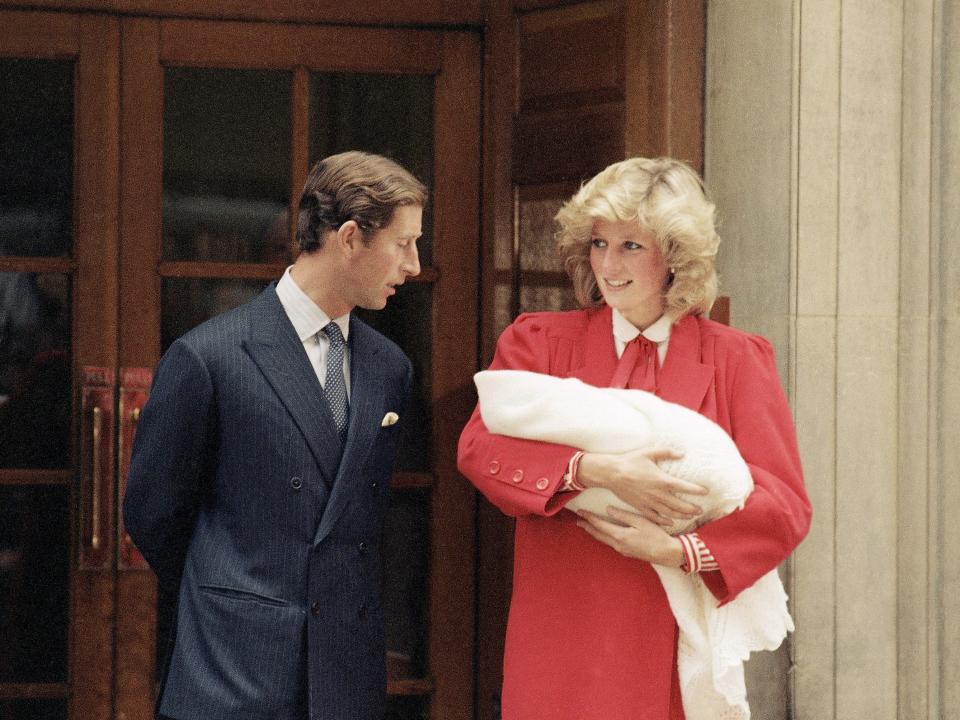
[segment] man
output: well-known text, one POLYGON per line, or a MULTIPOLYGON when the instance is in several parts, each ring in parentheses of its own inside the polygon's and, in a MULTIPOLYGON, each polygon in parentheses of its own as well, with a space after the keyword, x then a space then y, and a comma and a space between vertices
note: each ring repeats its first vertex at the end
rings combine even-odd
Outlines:
POLYGON ((410 173, 386 158, 355 151, 324 158, 311 171, 301 199, 297 233, 301 254, 280 280, 247 304, 204 323, 174 342, 161 361, 136 436, 124 508, 127 529, 166 589, 179 587, 175 631, 158 699, 159 715, 178 720, 370 720, 383 717, 386 684, 379 542, 398 435, 397 422, 412 384, 412 364, 398 347, 350 314, 353 308, 381 309, 408 277, 419 273, 417 245, 427 190, 410 173))

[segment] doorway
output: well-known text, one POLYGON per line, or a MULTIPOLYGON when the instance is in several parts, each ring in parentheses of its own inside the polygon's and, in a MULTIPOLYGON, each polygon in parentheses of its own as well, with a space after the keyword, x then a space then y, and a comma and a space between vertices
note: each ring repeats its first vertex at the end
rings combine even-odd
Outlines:
POLYGON ((472 407, 471 377, 476 368, 480 182, 481 52, 479 35, 472 32, 199 20, 0 10, 0 149, 5 160, 0 170, 0 673, 0 715, 6 718, 151 718, 158 655, 163 652, 171 605, 125 534, 119 514, 131 444, 155 364, 170 342, 189 328, 252 297, 281 274, 294 255, 292 218, 310 165, 321 156, 352 148, 390 155, 431 187, 421 247, 423 271, 382 312, 363 317, 399 344, 415 362, 417 419, 401 445, 385 537, 390 713, 395 718, 468 718, 473 711, 474 495, 455 471, 456 438, 472 407))

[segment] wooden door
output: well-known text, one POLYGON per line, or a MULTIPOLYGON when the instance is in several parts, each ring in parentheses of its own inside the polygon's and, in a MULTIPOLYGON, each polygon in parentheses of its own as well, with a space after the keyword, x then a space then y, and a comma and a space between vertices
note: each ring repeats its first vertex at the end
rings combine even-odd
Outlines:
MULTIPOLYGON (((492 359, 497 337, 519 312, 568 310, 575 306, 570 282, 559 261, 554 244, 554 215, 580 184, 613 162, 632 156, 673 155, 702 170, 705 12, 703 0, 488 0, 486 157, 487 161, 481 355, 483 365, 492 359)), ((478 508, 478 588, 477 719, 498 719, 504 639, 512 582, 513 521, 484 500, 478 508)))
MULTIPOLYGON (((455 472, 457 432, 470 412, 470 377, 475 368, 479 186, 480 51, 478 37, 468 33, 131 18, 122 22, 121 254, 120 367, 131 371, 129 414, 146 398, 132 369, 153 367, 170 342, 196 323, 247 300, 280 275, 293 258, 293 216, 309 166, 324 155, 353 148, 391 155, 433 188, 420 243, 423 271, 394 297, 384 312, 358 314, 400 344, 415 362, 417 419, 401 444, 385 538, 390 718, 465 718, 471 715, 473 679, 473 493, 455 472)), ((118 665, 125 676, 117 688, 117 712, 128 718, 145 717, 157 652, 165 645, 172 599, 157 597, 153 578, 134 554, 118 568, 118 665)))
POLYGON ((117 362, 117 229, 119 22, 104 16, 0 11, 0 268, 0 717, 12 719, 110 716, 111 697, 114 539, 110 531, 115 508, 111 472, 113 407, 111 379, 117 362))
POLYGON ((364 317, 407 350, 416 367, 418 417, 400 452, 386 537, 390 718, 466 718, 472 715, 474 638, 474 497, 455 469, 456 438, 472 407, 471 376, 476 368, 479 233, 480 43, 477 33, 244 22, 219 22, 3 10, 0 14, 0 370, 0 718, 152 719, 157 661, 169 623, 170 598, 158 598, 154 578, 124 533, 119 513, 130 449, 154 365, 171 340, 195 324, 248 298, 281 274, 293 256, 291 216, 310 165, 321 156, 351 147, 392 155, 432 188, 422 243, 423 271, 379 312, 364 317))

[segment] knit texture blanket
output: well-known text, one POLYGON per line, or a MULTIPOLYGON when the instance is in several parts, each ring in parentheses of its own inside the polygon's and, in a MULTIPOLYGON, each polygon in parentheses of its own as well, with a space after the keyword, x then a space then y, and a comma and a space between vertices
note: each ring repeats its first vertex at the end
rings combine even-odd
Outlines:
MULTIPOLYGON (((696 521, 675 522, 670 534, 680 534, 742 507, 753 488, 750 472, 729 435, 717 424, 696 412, 641 390, 598 388, 569 377, 565 379, 525 371, 495 370, 475 374, 481 416, 490 433, 567 445, 591 452, 616 453, 647 447, 671 448, 683 454, 681 459, 660 461, 659 466, 670 475, 708 488, 708 496, 686 497, 705 511, 696 521)), ((678 568, 653 565, 662 583, 679 628, 678 671, 686 720, 749 720, 743 663, 754 650, 775 650, 794 627, 786 605, 787 597, 776 569, 768 573, 722 608, 697 574, 687 575, 678 568)), ((609 490, 590 487, 565 505, 569 510, 585 509, 605 516, 608 504, 634 510, 609 490)))

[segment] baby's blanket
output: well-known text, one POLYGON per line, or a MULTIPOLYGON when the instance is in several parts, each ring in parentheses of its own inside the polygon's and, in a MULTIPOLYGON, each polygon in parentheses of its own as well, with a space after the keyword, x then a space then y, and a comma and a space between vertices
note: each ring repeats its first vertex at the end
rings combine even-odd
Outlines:
MULTIPOLYGON (((661 469, 676 477, 708 488, 709 495, 687 498, 705 510, 697 522, 676 522, 670 532, 676 535, 742 507, 753 486, 751 475, 731 438, 720 426, 696 412, 645 391, 594 387, 573 378, 564 379, 523 371, 501 370, 476 373, 481 417, 491 433, 561 444, 592 452, 618 453, 645 447, 672 448, 683 454, 681 459, 660 462, 661 469)), ((750 712, 746 697, 743 663, 752 651, 776 649, 794 626, 786 606, 787 596, 775 569, 721 608, 698 575, 686 575, 678 568, 655 565, 679 628, 678 670, 686 720, 749 720, 750 712)), ((585 509, 605 516, 608 504, 633 509, 608 490, 591 488, 582 492, 565 506, 570 510, 585 509)))

